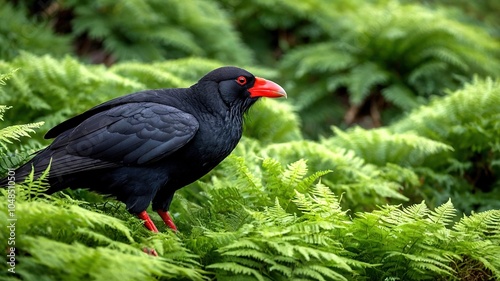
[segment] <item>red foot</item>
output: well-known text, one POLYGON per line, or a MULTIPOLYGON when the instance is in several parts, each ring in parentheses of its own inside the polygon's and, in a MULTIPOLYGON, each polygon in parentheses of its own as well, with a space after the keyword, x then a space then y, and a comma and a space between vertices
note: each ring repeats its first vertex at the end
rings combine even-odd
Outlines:
POLYGON ((144 226, 151 231, 157 233, 158 231, 157 227, 155 225, 151 219, 146 211, 143 211, 137 215, 138 217, 144 221, 144 226))
POLYGON ((167 211, 157 210, 157 212, 163 220, 167 226, 171 228, 173 231, 177 231, 177 228, 168 212, 167 211))
MULTIPOLYGON (((156 233, 159 231, 158 230, 146 211, 140 212, 137 216, 144 221, 144 226, 151 231, 156 233)), ((158 254, 155 249, 143 248, 143 252, 144 252, 149 255, 154 256, 158 256, 158 254)))
POLYGON ((149 255, 154 256, 158 256, 158 253, 154 250, 156 249, 143 248, 143 252, 144 252, 149 255))

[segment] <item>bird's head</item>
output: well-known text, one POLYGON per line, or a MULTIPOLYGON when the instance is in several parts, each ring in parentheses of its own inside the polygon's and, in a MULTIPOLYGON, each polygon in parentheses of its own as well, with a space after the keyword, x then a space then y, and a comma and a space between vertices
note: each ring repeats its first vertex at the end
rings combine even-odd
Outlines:
POLYGON ((284 89, 276 83, 266 79, 258 77, 256 77, 249 72, 243 69, 235 67, 228 66, 216 69, 210 72, 200 79, 199 83, 214 82, 218 84, 218 91, 225 104, 229 107, 238 107, 239 104, 244 112, 261 97, 267 97, 271 98, 286 97, 287 95, 284 89))

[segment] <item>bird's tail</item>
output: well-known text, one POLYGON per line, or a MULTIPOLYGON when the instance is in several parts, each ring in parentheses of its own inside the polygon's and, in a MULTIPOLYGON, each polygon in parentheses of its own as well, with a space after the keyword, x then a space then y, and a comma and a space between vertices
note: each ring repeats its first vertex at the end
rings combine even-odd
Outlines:
POLYGON ((0 180, 0 187, 5 187, 13 183, 19 183, 24 182, 27 177, 32 173, 33 173, 35 179, 41 176, 49 167, 51 160, 50 156, 46 158, 48 151, 45 149, 36 153, 35 157, 16 169, 9 169, 6 177, 0 180))

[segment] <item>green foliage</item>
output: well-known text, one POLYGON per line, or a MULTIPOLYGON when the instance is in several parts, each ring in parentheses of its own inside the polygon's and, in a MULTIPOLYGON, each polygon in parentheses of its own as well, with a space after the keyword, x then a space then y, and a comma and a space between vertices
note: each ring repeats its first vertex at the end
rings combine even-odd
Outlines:
POLYGON ((83 65, 73 58, 68 57, 58 60, 49 56, 37 56, 27 53, 23 53, 11 62, 0 62, 0 73, 15 68, 21 69, 8 83, 0 94, 0 103, 15 105, 5 118, 13 124, 27 120, 40 121, 45 121, 47 129, 93 106, 97 103, 102 102, 118 95, 122 95, 146 87, 136 82, 119 76, 107 70, 102 66, 87 66, 83 65))
MULTIPOLYGON (((367 265, 348 258, 346 251, 342 249, 341 245, 324 233, 336 227, 330 223, 326 223, 314 225, 309 222, 301 222, 299 218, 288 213, 276 202, 275 206, 270 207, 261 212, 250 212, 255 220, 250 224, 244 226, 234 233, 230 233, 235 239, 228 244, 223 245, 216 251, 222 256, 220 261, 206 267, 215 270, 217 280, 235 280, 251 276, 250 280, 350 280, 346 277, 353 273, 353 268, 367 266, 367 265)), ((206 236, 217 238, 220 233, 210 233, 206 236)), ((341 213, 339 209, 335 210, 341 213)))
POLYGON ((394 133, 413 132, 428 138, 446 143, 456 148, 457 153, 462 154, 469 155, 480 152, 497 149, 500 144, 500 133, 498 129, 500 125, 500 113, 497 108, 500 103, 500 80, 496 79, 475 79, 470 83, 466 84, 462 89, 449 94, 445 97, 433 100, 429 105, 420 107, 400 121, 395 123, 388 128, 394 133))
POLYGON ((371 209, 380 204, 389 203, 388 199, 396 200, 396 202, 405 201, 409 199, 400 193, 403 188, 417 185, 417 180, 416 176, 412 171, 393 165, 388 165, 382 169, 378 169, 373 165, 365 163, 364 159, 357 156, 351 151, 334 147, 330 147, 317 143, 309 141, 298 141, 279 144, 272 144, 265 148, 261 153, 267 157, 278 159, 284 163, 288 163, 302 159, 307 159, 310 166, 315 171, 331 169, 332 173, 324 176, 323 183, 327 185, 337 194, 344 194, 346 207, 354 210, 371 209), (398 173, 398 177, 394 177, 394 173, 398 173))
MULTIPOLYGON (((241 35, 246 44, 258 52, 256 59, 262 63, 275 63, 276 58, 296 45, 309 41, 314 41, 324 37, 324 32, 316 22, 324 17, 324 12, 328 13, 332 9, 331 1, 319 0, 296 1, 276 0, 270 0, 266 1, 258 0, 251 1, 235 0, 219 0, 220 4, 228 11, 241 35)), ((345 3, 349 1, 339 1, 345 3)))
MULTIPOLYGON (((0 173, 21 164, 35 150, 41 148, 41 134, 31 134, 45 121, 42 131, 105 100, 143 89, 190 86, 208 71, 226 64, 243 66, 255 74, 281 83, 289 94, 290 100, 261 100, 246 115, 244 137, 231 156, 204 178, 177 192, 170 211, 181 231, 171 234, 156 214, 151 214, 161 233, 152 234, 117 201, 83 190, 67 190, 50 196, 37 194, 47 188, 45 180, 31 177, 23 184, 16 185, 16 276, 7 272, 5 262, 0 275, 1 280, 201 280, 495 280, 500 278, 500 204, 499 121, 500 94, 498 41, 486 33, 496 35, 495 6, 487 2, 454 1, 455 6, 484 21, 480 23, 442 6, 447 0, 427 2, 383 0, 361 1, 343 0, 267 1, 213 0, 164 3, 158 0, 119 2, 108 1, 19 1, 14 5, 1 2, 0 15, 6 22, 0 29, 0 74, 0 99, 3 127, 0 131, 0 173), (364 127, 389 126, 371 130, 356 128, 344 130, 345 126, 356 123, 364 127), (141 251, 154 248, 161 257, 151 258, 141 251), (80 61, 105 62, 108 66, 84 64, 80 61), (330 125, 334 124, 332 137, 321 137, 316 133, 331 134, 330 125), (66 55, 71 48, 79 57, 66 55)), ((10 189, 1 189, 0 219, 7 221, 10 189)), ((4 228, 0 229, 0 241, 6 241, 10 233, 4 228)))
MULTIPOLYGON (((12 140, 19 141, 19 138, 24 136, 29 137, 29 133, 34 133, 34 128, 38 128, 43 125, 43 122, 34 123, 19 125, 15 125, 0 129, 0 151, 4 151, 8 149, 6 145, 7 143, 12 144, 12 140)), ((4 105, 0 105, 0 120, 4 121, 3 120, 3 116, 5 111, 11 108, 4 105)))
POLYGON ((437 8, 449 10, 449 13, 462 21, 474 24, 484 28, 497 38, 500 38, 500 21, 497 14, 500 12, 500 3, 495 0, 472 1, 462 0, 446 0, 420 1, 410 0, 407 2, 421 2, 435 8, 437 8))
POLYGON ((497 238, 488 241, 471 239, 471 233, 467 231, 462 231, 464 223, 476 225, 479 232, 494 233, 498 231, 499 224, 498 217, 500 213, 496 211, 479 215, 474 214, 454 224, 456 211, 450 201, 433 210, 429 210, 424 203, 418 204, 405 208, 399 208, 395 206, 386 206, 377 211, 370 213, 359 213, 353 221, 351 229, 355 235, 348 236, 349 242, 356 246, 358 257, 362 260, 368 260, 375 264, 380 262, 381 266, 369 270, 369 274, 378 280, 386 278, 393 278, 401 280, 413 280, 434 279, 438 276, 451 280, 461 277, 477 275, 482 272, 482 278, 487 279, 498 274, 498 244, 495 245, 497 238), (462 267, 470 259, 477 261, 481 259, 481 266, 474 268, 462 267), (481 249, 484 259, 477 256, 478 244, 485 246, 481 249), (490 222, 489 226, 480 222, 487 216, 490 222))
POLYGON ((393 113, 381 114, 381 110, 389 106, 397 108, 400 113, 416 107, 435 95, 442 95, 445 89, 457 89, 463 82, 472 78, 472 74, 487 75, 496 75, 500 70, 498 43, 484 32, 456 21, 451 20, 441 13, 415 5, 402 5, 393 1, 389 5, 362 4, 343 13, 341 17, 334 14, 320 24, 329 35, 330 39, 294 49, 285 55, 281 64, 286 74, 296 79, 290 85, 293 89, 290 96, 295 99, 300 111, 305 116, 304 121, 308 133, 325 132, 325 126, 319 124, 339 123, 341 116, 333 104, 347 92, 349 98, 348 105, 350 109, 342 115, 346 124, 362 123, 362 117, 368 116, 371 121, 364 126, 376 127, 391 121, 398 116, 393 113), (366 21, 367 17, 373 20, 366 21))
POLYGON ((103 44, 106 51, 118 60, 126 60, 155 61, 190 56, 201 56, 239 64, 251 62, 251 51, 242 44, 227 19, 225 13, 221 10, 211 1, 190 1, 186 2, 172 1, 166 2, 158 0, 136 1, 118 3, 115 1, 101 0, 99 1, 63 1, 63 8, 73 9, 75 17, 71 23, 73 27, 72 36, 86 36, 103 44), (131 18, 140 20, 122 20, 131 18))
MULTIPOLYGON (((300 160, 289 165, 285 168, 274 159, 268 158, 261 160, 255 157, 255 162, 247 162, 242 156, 229 156, 216 171, 216 175, 203 182, 198 182, 200 197, 196 202, 198 211, 205 216, 214 216, 219 218, 213 224, 230 229, 234 229, 241 225, 248 219, 249 215, 241 212, 241 208, 256 209, 273 206, 276 200, 289 212, 300 211, 292 200, 295 195, 295 190, 305 193, 318 178, 328 173, 328 171, 319 171, 306 177, 308 169, 305 160, 300 160), (211 209, 206 209, 207 204, 211 209)), ((189 218, 192 211, 186 209, 185 203, 181 200, 178 205, 173 201, 174 205, 186 212, 185 216, 189 218)), ((194 205, 189 189, 180 191, 181 197, 188 198, 194 205)), ((211 221, 207 219, 198 221, 188 221, 186 227, 199 224, 203 221, 211 221)))
POLYGON ((419 136, 420 135, 409 133, 403 133, 395 134, 384 128, 369 130, 358 128, 344 132, 337 128, 333 128, 336 137, 323 140, 324 145, 342 147, 354 151, 356 155, 368 162, 379 166, 383 166, 387 163, 391 163, 403 166, 418 166, 425 160, 434 155, 441 155, 448 151, 453 150, 451 146, 419 136))
POLYGON ((498 179, 499 169, 498 162, 500 122, 498 107, 500 103, 500 84, 498 80, 487 79, 483 80, 476 79, 462 89, 451 93, 446 97, 434 99, 429 105, 419 107, 404 118, 388 127, 370 130, 358 128, 344 131, 334 127, 335 136, 322 139, 321 144, 327 147, 340 147, 351 151, 368 163, 387 168, 390 167, 396 170, 403 167, 410 170, 414 177, 419 176, 420 184, 415 183, 415 179, 400 177, 401 183, 406 184, 408 179, 412 179, 412 186, 420 189, 405 189, 403 194, 413 201, 423 197, 431 204, 436 206, 456 196, 460 198, 457 207, 465 213, 475 209, 483 210, 500 207, 494 198, 500 193, 498 179))
MULTIPOLYGON (((15 242, 17 266, 16 270, 17 276, 25 280, 120 280, 131 278, 143 280, 155 280, 159 276, 166 278, 186 278, 192 280, 203 280, 202 271, 198 262, 174 235, 167 233, 152 236, 141 229, 140 223, 129 216, 126 222, 102 213, 99 209, 86 207, 84 202, 79 202, 66 197, 45 196, 30 200, 29 190, 34 187, 41 186, 43 181, 43 175, 41 179, 13 186, 15 197, 15 210, 8 208, 7 200, 3 200, 0 204, 2 222, 12 217, 16 219, 15 228, 15 242), (163 257, 157 258, 148 256, 142 252, 141 248, 154 246, 163 257)), ((11 232, 4 226, 0 232, 0 240, 6 242, 11 232)), ((8 273, 4 262, 1 275, 5 278, 8 273)), ((2 189, 3 198, 7 199, 7 189, 2 189)))
POLYGON ((427 106, 423 106, 414 111, 405 118, 389 127, 388 130, 396 134, 410 132, 451 146, 454 150, 443 157, 431 157, 420 171, 433 192, 429 194, 438 204, 447 200, 451 195, 459 196, 463 199, 457 203, 461 209, 470 210, 474 206, 480 206, 480 210, 499 208, 496 198, 500 191, 500 184, 498 176, 500 172, 499 160, 500 144, 500 113, 498 109, 500 102, 500 81, 488 79, 484 80, 475 79, 474 81, 463 88, 441 99, 435 99, 427 106), (471 190, 475 194, 470 194, 471 190))
MULTIPOLYGON (((13 148, 7 146, 13 144, 13 141, 19 141, 21 137, 30 137, 30 133, 35 133, 34 129, 38 128, 43 125, 43 122, 39 122, 35 123, 31 123, 19 125, 14 125, 3 128, 0 129, 0 175, 4 175, 9 167, 16 167, 26 160, 29 155, 35 151, 32 146, 27 145, 20 148, 12 149, 15 151, 8 151, 13 148)), ((6 85, 6 80, 11 79, 17 70, 14 70, 9 73, 0 75, 0 85, 6 85)), ((6 111, 13 108, 5 105, 0 105, 0 121, 4 122, 4 115, 6 111)))
POLYGON ((300 130, 300 121, 297 115, 289 104, 273 100, 262 100, 254 106, 246 117, 245 124, 245 134, 253 137, 257 139, 263 144, 284 142, 302 139, 302 134, 300 130))
POLYGON ((295 280, 349 280, 346 276, 353 274, 355 269, 371 265, 358 262, 350 258, 348 253, 327 233, 335 228, 345 227, 346 222, 336 223, 340 218, 348 220, 337 199, 327 186, 320 183, 314 184, 320 176, 326 175, 327 171, 307 175, 307 164, 302 160, 293 163, 284 168, 274 160, 269 158, 262 161, 262 169, 255 171, 246 165, 244 159, 239 157, 231 157, 222 164, 222 172, 228 175, 223 177, 213 177, 209 183, 201 185, 205 199, 198 205, 191 202, 187 208, 182 196, 177 196, 181 210, 180 216, 188 218, 186 226, 190 231, 187 246, 205 256, 207 269, 214 270, 218 280, 282 280, 291 278, 295 280), (303 220, 308 217, 311 221, 303 220))
POLYGON ((11 59, 18 55, 21 50, 28 51, 39 55, 44 54, 50 54, 56 56, 60 56, 67 53, 71 50, 69 37, 55 34, 52 30, 49 21, 45 20, 38 20, 27 18, 27 9, 23 6, 13 7, 9 1, 2 0, 0 3, 0 17, 2 20, 0 27, 0 58, 5 59, 11 59))
MULTIPOLYGON (((25 145, 19 148, 13 149, 7 145, 13 144, 13 141, 19 141, 21 137, 30 137, 30 133, 35 133, 34 129, 38 128, 43 125, 43 122, 36 122, 38 123, 33 123, 18 125, 14 125, 3 128, 0 129, 0 175, 4 175, 9 167, 14 167, 18 166, 28 159, 30 154, 36 151, 39 146, 35 144, 25 145)), ((0 104, 0 120, 3 120, 4 111, 11 108, 0 104)))
POLYGON ((212 177, 210 182, 201 186, 201 192, 206 199, 201 201, 200 205, 185 201, 185 189, 178 194, 174 203, 175 209, 180 210, 179 217, 188 219, 180 228, 183 232, 187 247, 202 257, 207 269, 215 271, 217 280, 286 280, 378 280, 391 279, 408 280, 439 279, 454 280, 466 276, 481 276, 486 279, 498 276, 500 214, 497 210, 465 216, 458 222, 457 211, 450 201, 432 210, 422 203, 406 207, 386 205, 373 212, 359 212, 350 217, 341 207, 340 201, 323 182, 313 183, 319 174, 307 176, 307 168, 304 161, 295 162, 284 169, 270 159, 263 160, 262 170, 253 172, 251 167, 246 166, 242 158, 232 157, 222 165, 233 170, 233 177, 229 179, 232 184, 228 185, 219 177, 212 177))

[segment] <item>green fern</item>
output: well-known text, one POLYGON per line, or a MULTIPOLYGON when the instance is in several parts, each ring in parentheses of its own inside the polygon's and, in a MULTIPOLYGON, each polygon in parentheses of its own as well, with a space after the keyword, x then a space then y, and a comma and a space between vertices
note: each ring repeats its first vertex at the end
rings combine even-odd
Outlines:
MULTIPOLYGON (((102 213, 95 209, 89 210, 85 203, 63 196, 34 196, 29 193, 41 191, 48 173, 46 172, 38 179, 28 178, 25 183, 15 185, 16 202, 15 206, 16 230, 16 245, 17 261, 21 266, 16 267, 16 272, 22 280, 87 280, 91 278, 95 280, 120 280, 131 277, 143 280, 155 280, 159 276, 166 278, 186 278, 192 280, 200 280, 205 279, 195 256, 185 249, 176 237, 167 233, 151 237, 151 233, 146 231, 137 219, 130 219, 126 222, 102 213), (145 245, 156 249, 162 258, 147 257, 141 250, 145 245)), ((7 221, 8 210, 7 200, 2 200, 0 206, 2 219, 7 221)), ((6 241, 10 234, 8 228, 0 230, 0 241, 6 241)), ((7 189, 0 190, 3 197, 7 199, 7 189)), ((5 267, 0 276, 7 277, 5 267)))
MULTIPOLYGON (((498 193, 496 175, 498 171, 497 158, 499 143, 500 116, 497 109, 500 104, 499 82, 491 79, 481 80, 477 79, 462 90, 456 91, 443 98, 436 99, 428 105, 419 107, 399 121, 388 127, 371 130, 356 128, 344 131, 334 127, 335 136, 321 139, 321 143, 325 150, 343 148, 353 152, 356 156, 371 164, 381 167, 386 179, 391 179, 405 186, 421 186, 421 189, 404 189, 403 194, 415 201, 423 198, 435 206, 447 201, 451 197, 455 199, 460 210, 470 212, 475 204, 481 209, 498 207, 498 203, 490 199, 498 193), (468 195, 472 189, 481 191, 473 195, 468 195), (420 183, 415 179, 420 176, 420 183), (464 199, 458 200, 459 196, 464 199)), ((310 155, 306 156, 302 150, 302 156, 311 159, 310 155)))
POLYGON ((117 63, 110 68, 111 72, 126 78, 139 82, 149 88, 172 88, 187 87, 196 82, 201 76, 214 69, 223 65, 219 62, 201 58, 185 58, 187 59, 170 60, 148 64, 135 62, 129 62, 117 63))
POLYGON ((425 162, 419 172, 425 177, 428 193, 428 199, 433 198, 438 205, 452 196, 461 196, 461 200, 454 199, 459 209, 468 212, 478 206, 480 210, 495 208, 499 207, 498 202, 491 199, 498 194, 498 181, 495 177, 500 171, 498 165, 493 164, 498 160, 498 154, 500 146, 500 114, 498 110, 500 103, 500 81, 491 79, 475 79, 472 83, 468 84, 462 89, 454 92, 440 99, 436 99, 427 106, 420 107, 411 113, 405 118, 387 128, 393 134, 402 134, 410 133, 449 145, 453 148, 452 152, 429 157, 425 162), (474 195, 469 193, 474 190, 474 195))
POLYGON ((436 155, 441 156, 452 150, 452 147, 442 143, 428 139, 412 133, 403 133, 395 134, 384 128, 373 130, 366 130, 357 128, 344 132, 334 126, 333 130, 335 134, 334 137, 322 140, 324 144, 330 147, 341 147, 352 150, 366 161, 373 164, 381 166, 391 163, 403 166, 416 166, 421 165, 428 157, 436 155))
MULTIPOLYGON (((266 209, 262 212, 249 212, 255 220, 252 224, 243 226, 236 234, 237 239, 226 245, 221 245, 218 251, 221 255, 222 260, 206 267, 215 270, 218 279, 253 277, 252 280, 282 280, 286 279, 297 280, 347 280, 354 268, 369 266, 346 257, 346 252, 334 241, 321 233, 330 228, 320 224, 315 226, 307 222, 301 223, 298 218, 286 212, 276 200, 275 205, 266 209)), ((210 232, 206 234, 215 238, 218 233, 210 232)))
POLYGON ((307 192, 316 180, 330 171, 320 171, 306 176, 308 170, 305 161, 301 160, 291 164, 285 168, 278 162, 272 159, 256 159, 255 163, 249 162, 241 157, 233 155, 227 158, 207 181, 200 181, 193 187, 185 188, 179 192, 179 196, 190 199, 191 203, 187 207, 181 198, 178 205, 174 200, 172 207, 179 209, 182 216, 188 219, 186 227, 191 228, 195 225, 205 225, 201 221, 191 220, 192 216, 188 214, 195 210, 207 221, 211 218, 218 218, 214 221, 217 227, 222 226, 226 229, 235 229, 248 221, 248 214, 241 210, 246 209, 260 208, 264 206, 272 206, 277 199, 289 212, 299 211, 293 201, 295 191, 307 192))
MULTIPOLYGON (((303 216, 303 218, 311 220, 317 220, 319 224, 328 222, 343 220, 347 219, 346 211, 341 210, 340 201, 331 191, 327 186, 321 183, 317 183, 309 193, 303 193, 296 191, 294 202, 296 203, 303 216), (321 221, 325 220, 325 222, 321 221)), ((335 225, 335 227, 331 227, 331 229, 339 227, 345 228, 345 225, 335 225)))
POLYGON ((354 234, 348 237, 363 250, 357 252, 362 260, 369 260, 373 263, 380 263, 379 267, 369 270, 373 277, 378 279, 391 278, 398 278, 406 280, 414 280, 431 279, 437 276, 456 276, 457 272, 452 266, 463 259, 461 254, 456 252, 457 240, 461 233, 452 232, 446 227, 454 220, 455 210, 450 201, 431 212, 423 202, 422 203, 401 209, 395 206, 386 206, 369 214, 365 213, 358 213, 350 230, 354 234))
MULTIPOLYGON (((16 167, 29 157, 29 155, 38 149, 39 145, 35 144, 29 145, 24 145, 20 147, 12 147, 13 141, 19 141, 21 137, 30 137, 30 133, 35 133, 35 129, 41 127, 45 122, 36 122, 27 124, 7 126, 7 127, 0 129, 0 175, 4 175, 8 169, 16 167)), ((6 85, 5 81, 12 78, 14 73, 18 70, 14 70, 7 74, 0 75, 0 85, 6 85)), ((0 105, 0 120, 4 122, 4 115, 6 111, 13 108, 5 105, 0 105)))
POLYGON ((470 271, 476 273, 483 273, 489 270, 493 276, 500 277, 500 256, 499 252, 500 238, 500 210, 490 210, 479 213, 475 213, 468 217, 464 216, 458 223, 454 225, 453 229, 461 234, 456 244, 456 252, 464 256, 464 260, 457 264, 458 268, 470 271), (469 265, 476 260, 481 266, 469 265), (486 270, 479 272, 483 266, 486 270))
POLYGON ((401 173, 403 169, 398 166, 394 166, 387 165, 384 170, 380 170, 371 164, 367 164, 363 159, 359 157, 353 152, 342 148, 326 146, 315 142, 307 141, 297 141, 279 144, 273 144, 266 147, 261 153, 265 157, 279 159, 284 163, 296 161, 300 159, 307 159, 310 169, 314 171, 331 170, 332 172, 324 176, 322 182, 329 187, 337 194, 345 194, 344 198, 346 206, 356 210, 359 208, 372 208, 377 204, 385 204, 389 199, 406 201, 408 199, 399 192, 405 186, 414 186, 418 183, 416 176, 412 171, 408 170, 404 173, 401 173), (397 170, 401 178, 394 177, 393 170, 397 170))
POLYGON ((471 152, 490 147, 495 147, 496 140, 500 139, 498 131, 494 129, 498 124, 499 113, 497 107, 500 103, 500 81, 492 79, 481 79, 475 78, 471 83, 466 84, 464 88, 456 91, 441 99, 436 99, 427 106, 423 106, 417 109, 400 121, 395 123, 389 127, 389 130, 396 133, 413 132, 425 137, 435 140, 444 142, 449 144, 456 149, 472 149, 471 152))
MULTIPOLYGON (((491 34, 497 38, 500 36, 500 22, 497 15, 500 10, 500 4, 495 0, 487 0, 475 2, 464 0, 440 0, 431 2, 423 1, 417 1, 422 2, 434 8, 445 9, 456 18, 463 21, 472 23, 487 29, 491 34)), ((412 0, 410 2, 416 2, 412 0)))
POLYGON ((111 98, 145 88, 144 85, 119 76, 107 70, 101 66, 87 66, 82 64, 75 59, 68 57, 60 60, 47 56, 40 57, 27 53, 23 53, 10 63, 0 62, 0 72, 16 68, 22 69, 8 83, 0 94, 0 103, 17 105, 6 114, 7 126, 17 122, 24 123, 44 120, 47 127, 52 127, 68 118, 111 98))
MULTIPOLYGON (((444 89, 456 89, 472 78, 471 72, 482 76, 495 75, 500 71, 500 62, 498 58, 498 44, 483 31, 448 18, 445 14, 416 5, 400 4, 395 1, 378 1, 352 6, 341 12, 319 12, 317 23, 329 37, 326 39, 294 49, 285 55, 281 63, 283 71, 286 75, 297 78, 289 85, 291 98, 296 100, 301 114, 305 117, 304 123, 308 134, 314 137, 319 133, 327 133, 325 125, 342 122, 342 114, 347 125, 357 123, 371 127, 390 122, 404 110, 410 110, 425 102, 430 96, 443 95, 444 89), (348 111, 335 105, 346 92, 349 96, 348 111), (398 109, 384 115, 379 112, 389 106, 388 101, 398 109), (366 21, 367 17, 375 20, 366 21)), ((342 1, 330 4, 330 10, 335 10, 335 5, 342 5, 342 1)))
POLYGON ((253 137, 263 144, 276 143, 298 140, 302 139, 302 134, 300 128, 300 122, 299 117, 290 105, 281 101, 267 100, 262 100, 252 107, 246 117, 244 131, 245 135, 253 137))
MULTIPOLYGON (((229 0, 183 2, 166 4, 156 0, 121 3, 106 1, 71 1, 39 8, 28 2, 29 14, 49 13, 58 32, 66 22, 72 31, 80 55, 112 64, 109 68, 81 63, 74 57, 56 58, 69 42, 47 51, 37 39, 51 37, 46 24, 28 47, 16 31, 21 25, 31 27, 40 20, 28 20, 21 0, 14 11, 6 2, 0 10, 9 23, 0 29, 0 39, 8 40, 0 48, 11 61, 0 61, 0 74, 21 68, 15 75, 0 75, 0 82, 12 78, 0 88, 0 104, 15 105, 11 108, 0 106, 4 127, 30 123, 25 127, 8 127, 0 133, 1 164, 4 169, 16 166, 40 145, 30 126, 44 120, 49 127, 110 98, 146 88, 187 87, 208 71, 227 63, 244 66, 257 59, 263 66, 247 67, 252 73, 283 83, 294 106, 273 101, 259 101, 247 117, 244 137, 230 157, 201 180, 176 192, 170 211, 180 231, 175 234, 167 230, 158 214, 151 214, 162 233, 152 235, 120 202, 83 190, 68 190, 49 196, 38 194, 47 188, 46 174, 16 186, 18 275, 10 275, 3 264, 0 280, 115 280, 119 279, 162 280, 423 280, 466 280, 472 276, 484 280, 500 279, 500 216, 498 211, 470 212, 498 207, 499 142, 499 80, 476 78, 462 90, 455 91, 476 72, 479 77, 498 74, 498 44, 482 30, 460 22, 446 11, 392 1, 311 0, 299 1, 251 1, 229 0), (386 128, 373 130, 333 128, 335 135, 318 141, 304 140, 300 131, 329 133, 329 125, 345 122, 371 126, 394 122, 386 128), (161 257, 151 259, 141 251, 144 247, 156 249, 161 257), (35 137, 28 142, 16 140, 28 134, 35 137), (61 17, 69 11, 73 15, 72 22, 61 17), (20 51, 12 45, 26 48, 30 53, 20 51), (404 202, 408 206, 386 205, 404 202), (33 55, 48 52, 54 56, 33 55)), ((8 190, 0 190, 0 219, 7 221, 8 190)), ((0 230, 0 241, 6 241, 10 234, 6 228, 0 230)))
MULTIPOLYGON (((0 129, 0 144, 1 146, 0 151, 4 151, 8 149, 6 144, 12 144, 12 140, 19 141, 20 137, 29 137, 31 133, 35 133, 34 129, 38 128, 44 124, 44 122, 33 123, 20 125, 15 125, 0 129)), ((6 110, 12 108, 0 104, 0 120, 3 120, 3 114, 6 110)))
POLYGON ((103 44, 105 49, 114 59, 125 60, 156 61, 191 56, 201 56, 234 63, 249 63, 251 59, 251 52, 240 40, 231 26, 225 13, 214 3, 210 1, 171 2, 167 3, 158 0, 138 1, 122 3, 106 0, 96 2, 92 1, 66 1, 62 6, 74 12, 75 18, 71 21, 74 36, 87 36, 92 40, 103 44), (143 19, 141 21, 124 19, 143 19))
POLYGON ((70 37, 65 35, 57 34, 52 31, 53 25, 50 19, 40 17, 36 19, 28 16, 28 10, 25 3, 18 3, 23 1, 18 1, 16 5, 9 1, 2 0, 0 3, 0 17, 3 23, 0 27, 0 58, 3 60, 11 59, 17 56, 22 50, 38 54, 38 55, 49 54, 59 57, 71 52, 70 41, 70 37))

